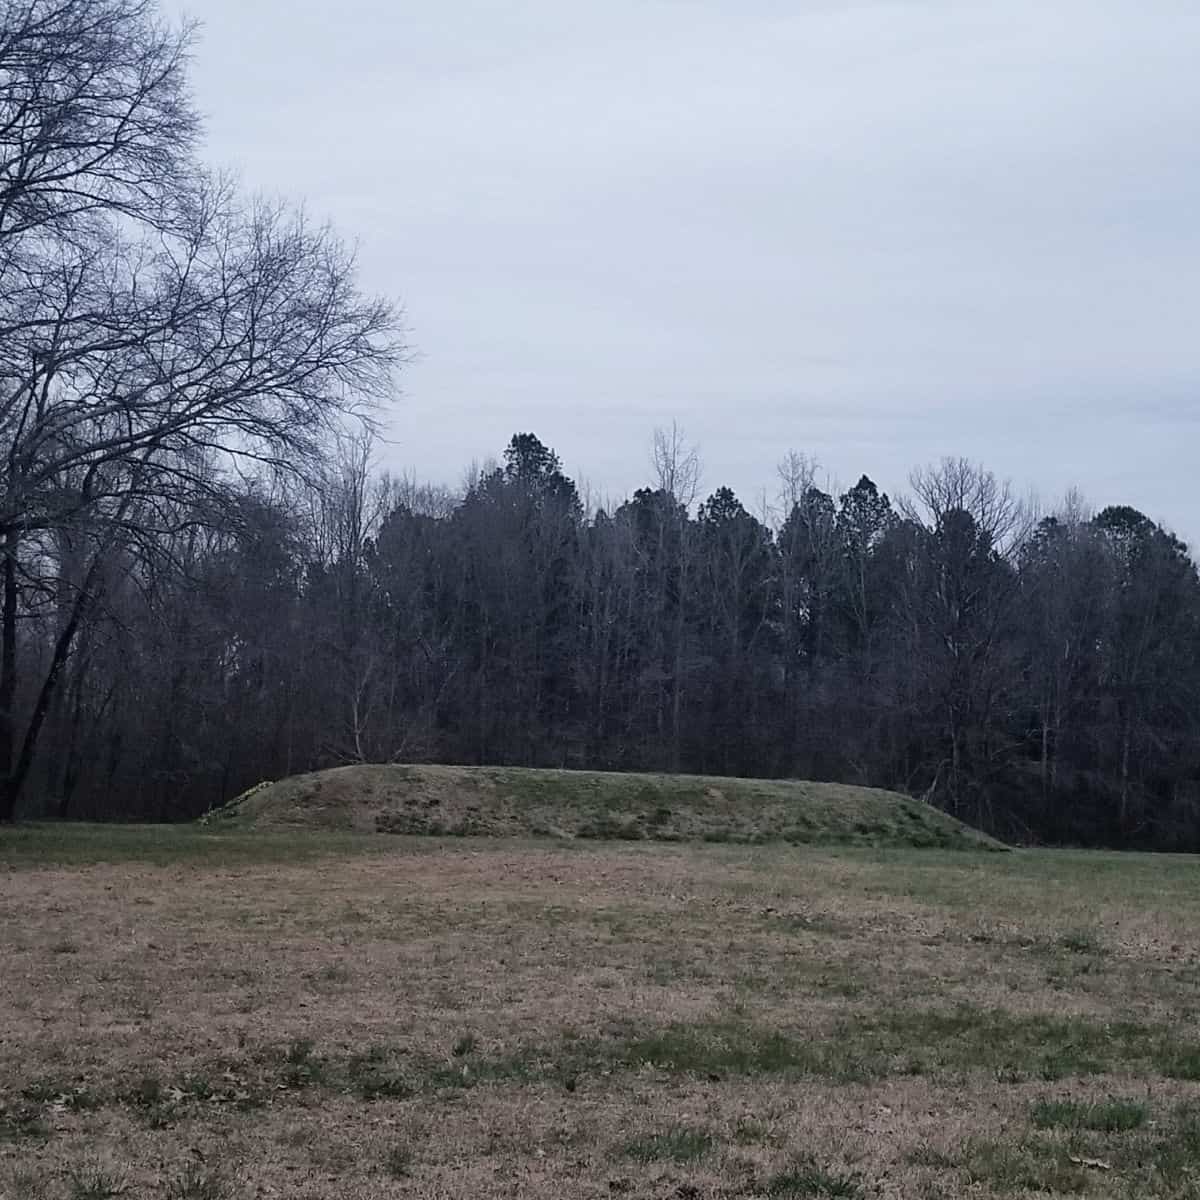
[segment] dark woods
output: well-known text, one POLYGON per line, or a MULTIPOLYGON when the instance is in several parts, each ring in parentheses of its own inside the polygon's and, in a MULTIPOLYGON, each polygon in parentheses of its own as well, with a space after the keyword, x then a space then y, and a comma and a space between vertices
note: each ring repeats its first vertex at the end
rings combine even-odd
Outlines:
MULTIPOLYGON (((513 438, 501 467, 478 473, 462 497, 371 477, 365 444, 347 443, 323 487, 273 496, 248 487, 228 529, 198 528, 182 517, 153 555, 112 546, 88 593, 91 597, 53 705, 29 810, 77 816, 187 818, 261 779, 348 761, 428 760, 838 779, 906 789, 1010 838, 1194 848, 1200 831, 1200 741, 1197 712, 1200 587, 1184 546, 1131 508, 1107 508, 1092 519, 1073 511, 1033 523, 991 475, 956 461, 914 478, 915 497, 897 509, 866 477, 837 497, 820 490, 795 456, 785 465, 782 520, 763 522, 722 487, 690 512, 677 493, 679 459, 660 441, 661 479, 611 511, 588 514, 554 454, 529 434, 513 438)), ((52 608, 29 609, 21 646, 26 661, 47 664, 58 624, 52 608)))
POLYGON ((802 457, 787 459, 774 512, 755 515, 725 488, 700 501, 697 464, 674 435, 657 439, 652 484, 610 511, 586 507, 553 453, 528 433, 514 438, 500 467, 475 473, 460 496, 374 477, 365 427, 402 354, 394 310, 357 290, 353 259, 331 232, 285 206, 249 199, 199 166, 185 74, 190 32, 162 25, 150 0, 0 0, 0 816, 185 819, 265 778, 350 761, 435 760, 839 779, 904 788, 1010 838, 1195 848, 1200 837, 1200 590, 1182 544, 1129 507, 1034 521, 988 473, 955 461, 914 477, 912 499, 896 507, 866 478, 839 496, 821 491, 802 457))

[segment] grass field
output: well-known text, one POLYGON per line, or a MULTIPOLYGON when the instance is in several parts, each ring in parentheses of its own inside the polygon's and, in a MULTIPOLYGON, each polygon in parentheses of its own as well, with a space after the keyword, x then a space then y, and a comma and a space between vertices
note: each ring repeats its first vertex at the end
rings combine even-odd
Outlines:
POLYGON ((1200 1198, 1200 862, 1182 858, 1018 851, 1010 854, 653 843, 548 842, 46 826, 0 832, 0 1195, 38 1200, 438 1197, 927 1197, 1058 1195, 1200 1198))

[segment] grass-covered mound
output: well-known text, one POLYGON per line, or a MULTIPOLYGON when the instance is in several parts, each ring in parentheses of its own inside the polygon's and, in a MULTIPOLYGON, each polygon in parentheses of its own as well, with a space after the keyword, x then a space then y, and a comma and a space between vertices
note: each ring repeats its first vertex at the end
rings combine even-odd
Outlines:
POLYGON ((995 849, 1000 844, 920 801, 884 790, 825 783, 514 768, 407 765, 356 765, 302 775, 258 786, 203 819, 210 823, 262 829, 303 828, 439 835, 525 836, 670 841, 687 840, 995 849))

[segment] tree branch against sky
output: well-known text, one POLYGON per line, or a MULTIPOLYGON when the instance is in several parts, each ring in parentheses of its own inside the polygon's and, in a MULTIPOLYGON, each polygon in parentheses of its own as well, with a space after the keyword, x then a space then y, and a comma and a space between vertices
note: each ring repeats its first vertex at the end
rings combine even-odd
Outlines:
POLYGON ((325 449, 347 420, 363 422, 387 396, 402 349, 393 305, 359 293, 354 259, 331 229, 280 202, 242 198, 232 182, 208 174, 193 158, 199 121, 190 103, 185 72, 193 29, 166 24, 146 0, 11 0, 0 9, 0 456, 0 527, 4 548, 3 650, 0 654, 0 820, 11 816, 101 559, 120 542, 130 548, 152 542, 153 523, 165 510, 219 521, 230 487, 258 465, 304 473, 316 468, 325 449), (69 617, 58 632, 23 735, 14 710, 23 672, 16 630, 23 604, 20 578, 57 570, 53 534, 68 530, 91 555, 69 617))

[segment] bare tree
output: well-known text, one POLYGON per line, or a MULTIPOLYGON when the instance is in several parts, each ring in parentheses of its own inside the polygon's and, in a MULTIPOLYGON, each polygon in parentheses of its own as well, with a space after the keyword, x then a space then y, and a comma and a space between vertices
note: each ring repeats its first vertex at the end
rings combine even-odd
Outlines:
POLYGON ((968 513, 978 529, 986 535, 995 551, 1005 557, 1013 555, 1029 536, 1035 519, 1033 503, 1017 497, 1008 481, 1001 481, 990 471, 965 459, 946 457, 937 466, 916 468, 909 477, 914 497, 901 502, 900 508, 904 516, 915 522, 935 527, 953 512, 968 513))
POLYGON ((816 459, 792 448, 776 466, 778 485, 775 505, 772 513, 773 523, 776 527, 787 519, 809 491, 816 486, 816 480, 820 465, 816 459))
POLYGON ((144 545, 186 511, 189 520, 218 519, 231 482, 262 465, 300 473, 316 463, 331 433, 385 395, 400 353, 395 310, 386 302, 358 294, 354 260, 332 233, 281 205, 240 201, 230 184, 209 180, 190 160, 196 121, 187 103, 183 66, 189 31, 163 31, 150 3, 33 0, 0 8, 0 62, 9 65, 0 96, 0 274, 10 287, 0 299, 0 543, 3 553, 3 596, 0 602, 0 819, 10 819, 100 565, 117 544, 144 545), (29 590, 44 573, 46 537, 65 529, 89 549, 89 562, 75 586, 73 608, 62 623, 23 733, 18 737, 18 620, 29 590))
POLYGON ((702 466, 698 446, 687 442, 684 432, 677 422, 672 422, 670 429, 656 428, 653 435, 652 454, 652 464, 659 488, 673 497, 689 511, 698 496, 702 475, 702 466))
POLYGON ((24 262, 30 236, 89 241, 94 217, 106 220, 115 212, 137 222, 168 219, 192 173, 191 154, 200 126, 187 91, 186 63, 195 26, 172 27, 159 20, 154 0, 2 0, 0 14, 0 270, 24 262))
POLYGON ((932 794, 942 793, 957 811, 974 804, 973 819, 986 822, 987 780, 1010 763, 1013 747, 1003 718, 1020 670, 1012 639, 1019 599, 1019 575, 1014 566, 1031 530, 1032 510, 990 472, 963 459, 946 459, 936 467, 915 470, 910 478, 915 496, 902 502, 901 509, 918 534, 901 592, 899 637, 911 664, 910 672, 917 689, 916 709, 925 711, 937 735, 929 743, 938 757, 930 769, 932 794))
POLYGON ((440 519, 448 518, 461 502, 463 497, 462 493, 444 485, 420 482, 414 474, 406 473, 398 476, 385 476, 389 496, 387 507, 389 512, 403 508, 416 515, 440 519))
MULTIPOLYGON (((673 620, 673 662, 671 682, 671 769, 679 772, 682 760, 683 718, 687 671, 686 632, 686 606, 684 599, 690 588, 693 548, 687 516, 699 493, 702 471, 698 445, 688 443, 678 423, 673 421, 670 430, 656 428, 653 439, 652 462, 660 491, 677 503, 676 527, 670 541, 676 556, 671 572, 676 599, 673 620)), ((670 531, 664 525, 660 530, 660 538, 665 538, 670 531)), ((663 589, 659 600, 665 608, 666 593, 663 589)))

